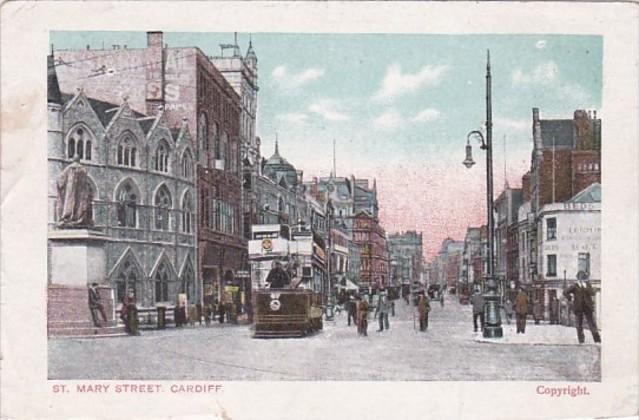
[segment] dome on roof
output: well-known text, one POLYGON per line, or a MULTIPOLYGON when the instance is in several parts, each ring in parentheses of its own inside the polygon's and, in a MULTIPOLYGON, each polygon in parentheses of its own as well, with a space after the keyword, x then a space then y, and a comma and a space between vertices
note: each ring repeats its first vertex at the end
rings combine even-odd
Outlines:
POLYGON ((280 183, 282 177, 286 177, 286 183, 290 186, 297 186, 297 172, 294 166, 291 164, 279 154, 278 146, 278 142, 276 141, 274 154, 265 162, 263 169, 263 173, 274 181, 280 183))

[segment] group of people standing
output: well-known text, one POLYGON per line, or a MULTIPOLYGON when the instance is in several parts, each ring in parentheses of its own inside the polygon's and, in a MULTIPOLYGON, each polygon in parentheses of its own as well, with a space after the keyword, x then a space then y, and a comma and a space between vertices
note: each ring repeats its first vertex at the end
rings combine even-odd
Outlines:
MULTIPOLYGON (((368 314, 370 310, 370 305, 366 296, 355 295, 350 297, 345 303, 345 308, 348 315, 348 326, 352 325, 352 323, 357 325, 357 331, 360 336, 368 336, 368 314)), ((382 332, 384 329, 389 330, 389 314, 394 314, 394 302, 391 301, 386 293, 383 292, 378 295, 377 303, 375 309, 374 318, 378 319, 379 325, 377 332, 382 332)))
POLYGON ((345 303, 348 319, 348 326, 357 325, 357 331, 359 336, 367 336, 369 304, 367 299, 358 295, 356 296, 350 296, 348 300, 345 303))
MULTIPOLYGON (((600 343, 601 339, 594 316, 594 301, 595 291, 589 283, 587 273, 580 271, 577 275, 577 281, 562 292, 568 303, 572 303, 572 308, 575 318, 578 340, 580 344, 585 342, 585 336, 583 330, 583 323, 585 319, 592 334, 594 342, 600 343)), ((520 287, 513 302, 507 297, 502 306, 506 321, 509 325, 514 311, 516 319, 516 334, 525 334, 527 319, 530 307, 529 297, 524 288, 520 287)), ((480 321, 480 330, 484 329, 484 312, 485 300, 480 291, 476 290, 471 298, 474 332, 478 331, 477 319, 480 321)), ((549 318, 550 324, 559 324, 560 310, 560 303, 556 296, 552 296, 549 307, 549 318)), ((532 314, 536 325, 543 317, 543 306, 540 301, 535 301, 532 305, 532 314)))

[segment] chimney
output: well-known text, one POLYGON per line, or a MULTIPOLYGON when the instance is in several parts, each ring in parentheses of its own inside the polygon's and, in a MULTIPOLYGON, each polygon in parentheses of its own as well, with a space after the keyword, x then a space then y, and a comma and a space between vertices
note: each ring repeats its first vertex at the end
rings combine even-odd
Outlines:
POLYGON ((532 108, 533 116, 533 125, 532 129, 533 133, 534 148, 537 150, 541 150, 543 147, 541 135, 541 126, 539 116, 539 108, 532 108))
POLYGON ((162 48, 163 44, 163 32, 159 31, 150 31, 148 32, 147 33, 147 47, 152 48, 150 47, 162 48))
POLYGON ((145 61, 149 67, 149 71, 146 72, 146 91, 145 95, 146 103, 146 115, 156 115, 159 111, 159 107, 165 105, 164 79, 165 61, 163 46, 163 33, 160 31, 151 31, 147 33, 147 47, 144 53, 144 57, 145 61))

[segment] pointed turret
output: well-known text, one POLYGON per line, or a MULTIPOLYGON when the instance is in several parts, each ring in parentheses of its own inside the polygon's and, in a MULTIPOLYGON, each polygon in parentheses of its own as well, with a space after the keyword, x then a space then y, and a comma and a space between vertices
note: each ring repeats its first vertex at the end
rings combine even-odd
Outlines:
POLYGON ((47 58, 48 72, 48 103, 62 104, 62 96, 60 90, 59 83, 57 77, 53 55, 49 55, 47 58))
POLYGON ((249 39, 249 44, 245 58, 246 63, 252 68, 255 69, 257 68, 257 57, 252 44, 252 39, 249 39))

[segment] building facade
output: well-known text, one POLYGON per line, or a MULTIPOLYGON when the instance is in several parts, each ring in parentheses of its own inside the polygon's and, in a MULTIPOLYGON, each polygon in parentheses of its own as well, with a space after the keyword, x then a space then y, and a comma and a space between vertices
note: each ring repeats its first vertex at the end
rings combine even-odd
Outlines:
POLYGON ((415 282, 419 282, 423 271, 423 247, 422 234, 415 231, 407 231, 388 235, 388 241, 390 261, 392 272, 392 279, 396 281, 399 285, 409 285, 415 282))
POLYGON ((193 151, 196 164, 197 186, 196 200, 199 216, 197 225, 198 257, 197 278, 202 282, 206 294, 215 293, 219 298, 227 285, 241 287, 243 281, 234 275, 247 269, 247 244, 243 234, 241 179, 242 181, 240 127, 243 108, 241 98, 209 58, 198 47, 169 47, 164 44, 162 32, 148 32, 146 48, 129 48, 115 45, 110 49, 56 50, 61 90, 70 91, 83 87, 87 96, 111 103, 119 103, 125 96, 132 111, 153 116, 162 111, 170 129, 175 130, 184 123, 193 130, 194 144, 193 151))
MULTIPOLYGON (((106 272, 97 274, 102 283, 109 285, 114 291, 116 306, 132 293, 141 308, 175 304, 178 293, 185 293, 190 304, 198 302, 201 295, 201 287, 196 278, 197 260, 196 243, 197 221, 195 159, 195 144, 186 121, 171 129, 163 109, 151 117, 135 112, 125 99, 118 105, 89 97, 82 89, 71 95, 61 91, 57 82, 55 60, 49 59, 48 194, 48 221, 50 234, 56 233, 59 210, 56 191, 56 181, 61 172, 78 156, 90 179, 93 198, 92 211, 94 225, 92 229, 103 234, 106 272)), ((60 279, 52 279, 50 266, 48 283, 59 283, 60 279)))

